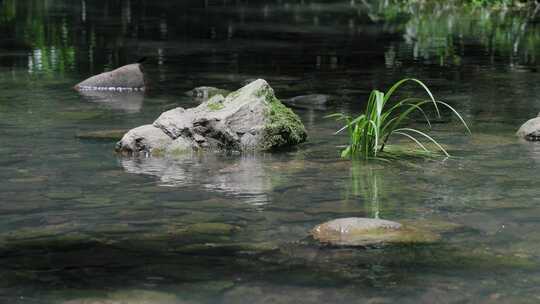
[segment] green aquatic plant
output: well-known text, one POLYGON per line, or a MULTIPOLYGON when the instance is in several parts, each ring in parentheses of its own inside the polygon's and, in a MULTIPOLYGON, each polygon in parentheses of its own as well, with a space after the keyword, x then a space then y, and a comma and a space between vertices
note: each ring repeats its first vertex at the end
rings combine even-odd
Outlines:
POLYGON ((434 139, 426 133, 416 129, 401 126, 412 112, 419 112, 424 116, 429 127, 431 127, 430 121, 426 113, 422 108, 425 104, 432 104, 438 117, 440 117, 439 105, 449 109, 456 115, 470 134, 470 130, 460 114, 452 107, 448 104, 442 101, 436 100, 431 92, 425 84, 419 80, 411 78, 406 78, 397 82, 385 93, 378 90, 373 90, 369 96, 365 112, 354 118, 348 115, 341 113, 332 114, 326 117, 331 117, 336 118, 341 121, 346 121, 346 125, 335 133, 337 134, 348 129, 349 143, 340 155, 344 158, 360 158, 364 159, 379 158, 379 154, 384 151, 386 145, 391 136, 395 134, 403 136, 411 140, 421 148, 424 152, 431 152, 419 138, 424 138, 433 144, 443 153, 448 157, 448 152, 434 139), (406 98, 401 100, 393 105, 389 105, 390 98, 395 92, 400 87, 407 82, 413 82, 419 85, 425 90, 430 99, 412 98, 406 98))

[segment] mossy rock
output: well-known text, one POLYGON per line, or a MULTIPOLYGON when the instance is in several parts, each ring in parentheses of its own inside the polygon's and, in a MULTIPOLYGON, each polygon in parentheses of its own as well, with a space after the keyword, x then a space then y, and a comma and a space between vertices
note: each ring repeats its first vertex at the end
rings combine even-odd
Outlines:
POLYGON ((224 98, 218 94, 194 108, 184 109, 180 107, 162 113, 151 126, 143 126, 131 130, 117 143, 117 151, 124 153, 143 153, 155 156, 171 156, 184 155, 183 151, 228 151, 237 152, 268 151, 291 147, 305 141, 307 137, 305 128, 300 119, 293 111, 282 104, 276 97, 273 90, 265 80, 259 79, 236 91, 229 94, 224 98))
POLYGON ((258 92, 256 92, 257 95, 264 98, 269 107, 267 114, 267 121, 264 127, 263 139, 260 145, 261 150, 269 150, 287 146, 293 146, 305 141, 307 137, 307 134, 304 126, 300 119, 291 109, 287 107, 276 97, 272 88, 268 85, 267 85, 260 88, 258 92))

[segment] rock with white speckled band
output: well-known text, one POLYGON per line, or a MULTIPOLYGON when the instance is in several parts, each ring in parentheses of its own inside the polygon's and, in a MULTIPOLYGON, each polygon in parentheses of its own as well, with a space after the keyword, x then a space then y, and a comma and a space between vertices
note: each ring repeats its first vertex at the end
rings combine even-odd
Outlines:
POLYGON ((74 86, 74 89, 81 91, 142 91, 145 89, 145 80, 141 64, 136 63, 123 66, 112 71, 102 73, 91 77, 74 86))

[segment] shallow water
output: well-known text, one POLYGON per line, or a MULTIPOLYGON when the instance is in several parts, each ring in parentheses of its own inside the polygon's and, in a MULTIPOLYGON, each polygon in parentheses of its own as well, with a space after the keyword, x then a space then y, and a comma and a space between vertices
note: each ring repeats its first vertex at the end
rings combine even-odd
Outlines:
MULTIPOLYGON (((409 5, 354 1, 167 1, 60 1, 0 0, 0 181, 0 303, 112 303, 119 298, 130 303, 394 303, 530 303, 540 299, 540 190, 536 178, 540 165, 540 145, 520 141, 513 135, 521 123, 540 112, 538 63, 540 31, 534 10, 504 11, 452 5, 409 5), (178 106, 189 107, 198 103, 182 93, 201 84, 234 90, 250 78, 265 78, 280 98, 317 93, 335 95, 340 101, 326 109, 295 109, 307 127, 310 139, 296 150, 256 155, 188 155, 179 160, 121 158, 113 153, 114 141, 77 139, 78 132, 130 128, 153 121, 161 112, 178 106), (405 158, 399 161, 356 164, 339 159, 338 147, 347 139, 332 134, 340 125, 323 117, 338 110, 356 114, 372 87, 382 89, 406 75, 424 80, 435 94, 463 113, 474 134, 467 136, 456 120, 435 124, 433 134, 448 147, 452 159, 405 158), (377 215, 385 219, 421 221, 433 230, 441 220, 458 226, 444 233, 441 242, 431 245, 355 249, 321 247, 308 238, 309 229, 321 222, 340 217, 377 215), (145 94, 81 96, 70 88, 85 77, 147 56, 145 69, 152 85, 145 94)), ((421 93, 411 85, 403 94, 421 93)))

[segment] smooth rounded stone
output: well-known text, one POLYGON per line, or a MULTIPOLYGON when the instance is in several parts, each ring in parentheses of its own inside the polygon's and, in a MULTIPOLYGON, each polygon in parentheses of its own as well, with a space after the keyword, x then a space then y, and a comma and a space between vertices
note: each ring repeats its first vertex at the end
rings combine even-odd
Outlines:
POLYGON ((431 243, 440 239, 439 235, 433 232, 421 230, 412 226, 406 226, 396 222, 381 219, 363 218, 342 218, 329 221, 315 227, 311 232, 312 237, 322 243, 333 245, 346 246, 364 246, 382 244, 403 244, 426 243, 431 243))
POLYGON ((519 129, 516 134, 519 137, 529 141, 540 141, 540 114, 539 112, 539 116, 535 118, 533 118, 524 123, 519 129))
POLYGON ((263 151, 294 146, 305 141, 307 136, 304 126, 299 117, 276 98, 273 90, 265 80, 259 79, 230 94, 223 101, 219 96, 191 109, 176 108, 162 113, 153 124, 162 134, 152 129, 152 133, 145 128, 148 133, 144 134, 137 128, 129 131, 117 144, 117 151, 122 152, 147 151, 151 150, 138 148, 141 142, 152 142, 156 140, 151 137, 163 138, 164 134, 170 137, 171 141, 162 146, 159 152, 164 151, 175 139, 182 138, 181 147, 196 147, 193 149, 237 151, 263 151), (188 140, 192 145, 186 144, 188 140))
POLYGON ((227 96, 225 95, 227 95, 231 92, 227 90, 214 87, 204 86, 200 86, 202 87, 197 87, 193 89, 186 92, 186 95, 193 97, 202 102, 208 100, 217 95, 227 96))
POLYGON ((77 132, 76 137, 80 139, 91 140, 97 140, 116 141, 120 140, 123 136, 128 130, 126 129, 115 129, 111 130, 90 131, 82 132, 77 132))
POLYGON ((160 129, 152 125, 143 125, 127 132, 117 144, 115 149, 118 151, 130 153, 162 153, 174 140, 160 129))
POLYGON ((145 87, 145 83, 144 76, 141 65, 138 63, 126 65, 109 72, 105 72, 91 77, 81 82, 73 88, 79 91, 98 90, 108 90, 112 91, 118 88, 124 88, 134 90, 138 90, 145 87))

